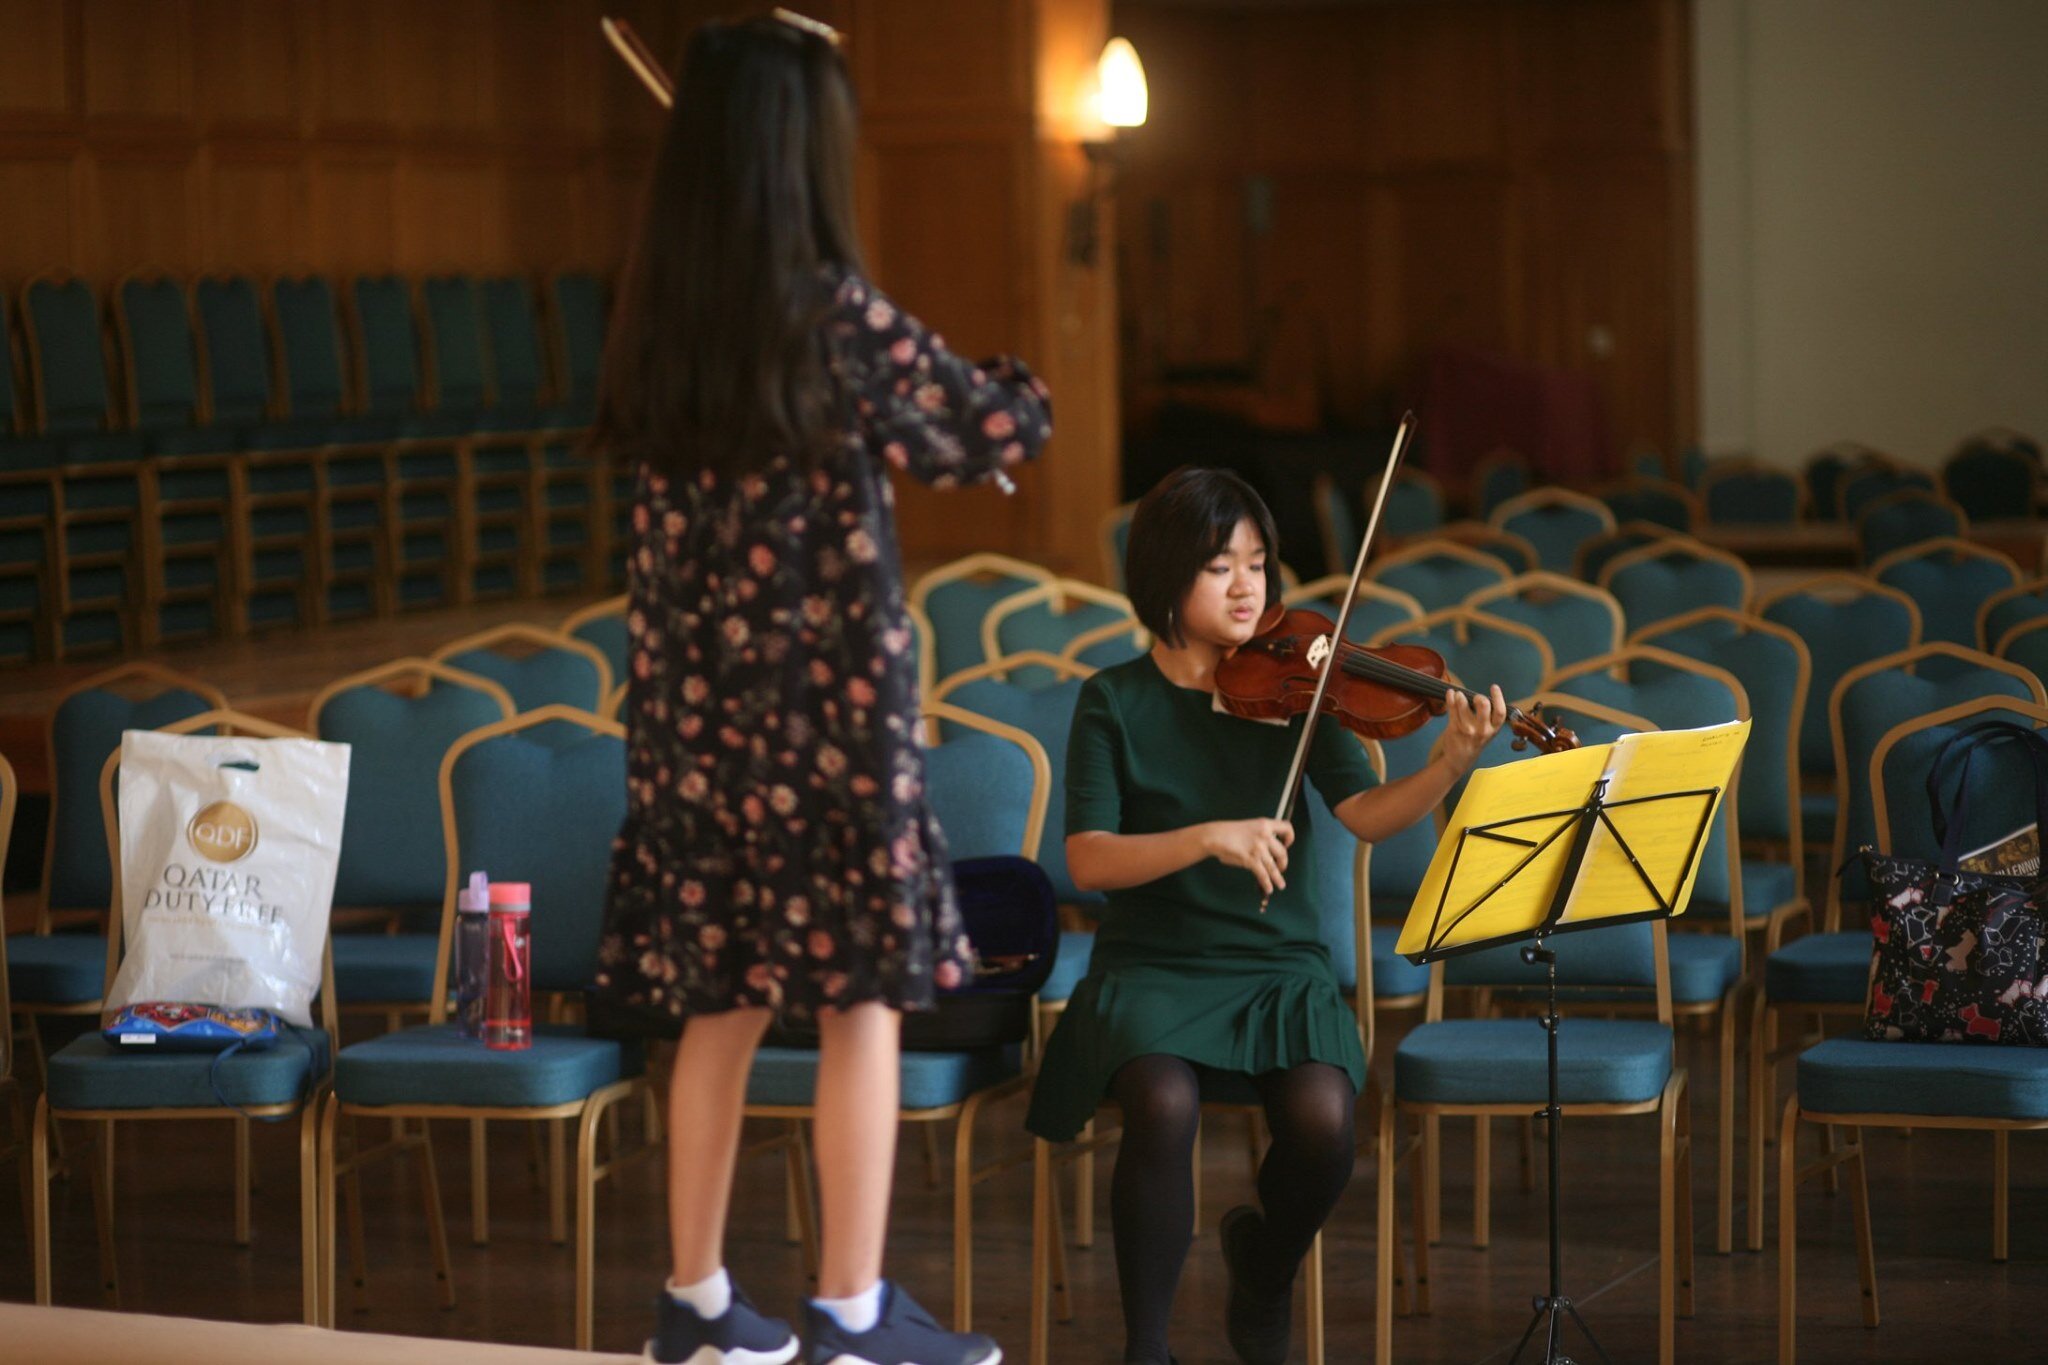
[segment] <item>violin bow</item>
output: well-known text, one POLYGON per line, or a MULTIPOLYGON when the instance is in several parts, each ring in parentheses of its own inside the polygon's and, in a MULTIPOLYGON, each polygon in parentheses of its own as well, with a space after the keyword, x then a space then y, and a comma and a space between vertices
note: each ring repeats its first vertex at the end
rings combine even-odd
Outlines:
MULTIPOLYGON (((1376 494, 1348 588, 1345 593, 1318 674, 1316 686, 1279 803, 1275 818, 1281 821, 1291 820, 1308 754, 1319 721, 1332 670, 1340 655, 1342 642, 1384 506, 1413 429, 1414 417, 1412 411, 1403 414, 1376 494)), ((1266 913, 1272 894, 1266 893, 1260 901, 1260 913, 1266 913)))
MULTIPOLYGON (((604 16, 600 20, 602 33, 613 49, 664 109, 673 109, 674 86, 665 69, 627 20, 604 16)), ((810 32, 819 33, 838 47, 839 37, 837 30, 778 8, 774 17, 810 32)), ((1016 494, 1017 486, 999 467, 990 471, 991 480, 1006 496, 1016 494)))

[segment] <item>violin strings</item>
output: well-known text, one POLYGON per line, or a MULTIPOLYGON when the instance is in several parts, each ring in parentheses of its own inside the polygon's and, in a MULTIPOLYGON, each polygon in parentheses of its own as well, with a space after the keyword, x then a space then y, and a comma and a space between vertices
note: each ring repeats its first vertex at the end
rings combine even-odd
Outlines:
MULTIPOLYGON (((1478 693, 1372 654, 1347 656, 1344 661, 1345 672, 1354 676, 1370 677, 1392 684, 1405 685, 1411 690, 1426 688, 1429 696, 1434 697, 1440 689, 1460 692, 1469 700, 1478 700, 1478 693)), ((1508 712, 1511 717, 1523 717, 1519 708, 1510 705, 1508 712)))

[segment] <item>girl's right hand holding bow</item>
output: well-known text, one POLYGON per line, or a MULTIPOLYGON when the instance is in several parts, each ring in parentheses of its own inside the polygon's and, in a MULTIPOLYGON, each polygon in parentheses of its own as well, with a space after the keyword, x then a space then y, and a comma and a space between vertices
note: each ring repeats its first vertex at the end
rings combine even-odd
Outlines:
POLYGON ((1288 863, 1288 849, 1295 837, 1295 830, 1289 822, 1268 818, 1213 822, 1204 826, 1204 847, 1208 854, 1227 865, 1251 871, 1259 882, 1262 892, 1269 896, 1285 888, 1284 872, 1288 863))

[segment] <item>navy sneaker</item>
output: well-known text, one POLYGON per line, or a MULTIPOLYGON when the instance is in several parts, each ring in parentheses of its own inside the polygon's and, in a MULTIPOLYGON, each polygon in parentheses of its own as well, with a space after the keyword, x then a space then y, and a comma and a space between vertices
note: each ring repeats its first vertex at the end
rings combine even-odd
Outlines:
POLYGON ((999 1365, 1003 1357, 1000 1348, 986 1335, 947 1332, 900 1287, 884 1279, 882 1309, 876 1325, 865 1333, 848 1332, 830 1313, 807 1300, 805 1311, 806 1365, 999 1365))
POLYGON ((1261 1277, 1256 1245, 1263 1226, 1262 1215, 1251 1205, 1238 1205, 1226 1213, 1221 1223, 1221 1238, 1229 1285, 1226 1313, 1226 1334, 1232 1348, 1244 1365, 1285 1365, 1290 1347, 1292 1310, 1292 1274, 1281 1288, 1272 1285, 1270 1271, 1261 1277))
POLYGON ((664 1365, 785 1365, 796 1357, 800 1343, 788 1323, 761 1315, 735 1287, 726 1313, 708 1320, 664 1290, 658 1297, 656 1334, 646 1344, 644 1359, 664 1365))

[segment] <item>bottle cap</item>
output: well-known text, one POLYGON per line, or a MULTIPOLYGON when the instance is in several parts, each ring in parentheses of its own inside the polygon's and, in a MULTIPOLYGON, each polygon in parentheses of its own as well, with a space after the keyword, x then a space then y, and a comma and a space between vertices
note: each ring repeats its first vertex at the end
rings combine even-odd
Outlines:
POLYGON ((468 885, 458 891, 458 911, 468 913, 485 913, 489 906, 489 885, 486 872, 477 871, 470 874, 468 885))
POLYGON ((524 913, 530 911, 531 901, 530 883, 506 882, 494 882, 489 885, 489 904, 492 909, 514 913, 524 913))

